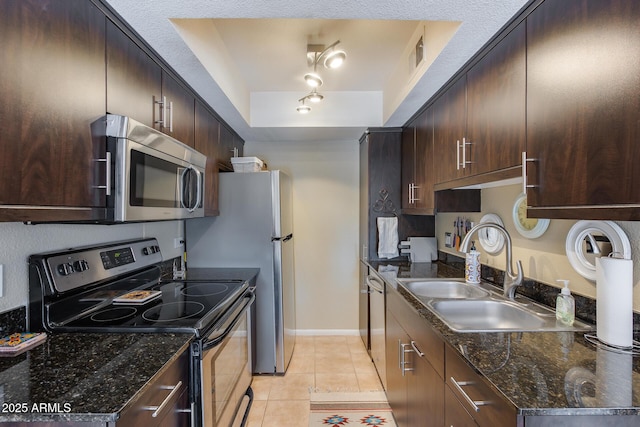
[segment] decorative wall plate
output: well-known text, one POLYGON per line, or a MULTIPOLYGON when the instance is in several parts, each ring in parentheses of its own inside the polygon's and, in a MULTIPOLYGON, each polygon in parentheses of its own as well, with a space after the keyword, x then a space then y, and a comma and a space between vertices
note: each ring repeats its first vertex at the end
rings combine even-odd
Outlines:
MULTIPOLYGON (((487 254, 494 255, 500 253, 504 246, 505 242, 503 234, 493 228, 485 228, 478 231, 478 239, 480 244, 487 254)), ((489 222, 504 226, 503 220, 496 214, 490 213, 485 215, 481 218, 480 223, 485 223, 489 222)))
POLYGON ((534 239, 543 235, 546 231, 551 220, 547 219, 527 218, 527 207, 526 194, 522 193, 516 198, 513 208, 512 214, 514 223, 517 231, 523 236, 530 239, 534 239))
POLYGON ((588 280, 596 281, 595 260, 595 255, 587 249, 594 243, 599 245, 601 252, 600 256, 609 256, 604 249, 604 245, 599 237, 604 235, 611 246, 611 252, 626 259, 631 259, 631 247, 630 242, 626 234, 618 225, 611 221, 595 221, 583 220, 576 223, 568 232, 565 245, 566 253, 570 263, 577 272, 588 280))

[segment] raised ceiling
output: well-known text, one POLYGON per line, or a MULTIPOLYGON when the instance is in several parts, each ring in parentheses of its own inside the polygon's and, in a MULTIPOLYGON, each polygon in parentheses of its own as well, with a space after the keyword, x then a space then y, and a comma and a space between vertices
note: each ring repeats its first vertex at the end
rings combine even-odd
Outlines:
POLYGON ((166 0, 108 0, 109 4, 247 141, 311 140, 355 140, 366 127, 401 126, 480 48, 525 4, 526 0, 367 0, 279 0, 267 2, 256 0, 230 2, 207 0, 184 1, 166 0), (341 39, 340 47, 347 51, 347 62, 338 70, 319 69, 325 84, 318 90, 326 97, 321 104, 312 104, 312 113, 303 116, 296 113, 297 99, 310 92, 301 77, 310 70, 306 62, 307 43, 330 44, 341 39), (416 69, 411 55, 420 36, 424 37, 426 48, 425 59, 416 69))

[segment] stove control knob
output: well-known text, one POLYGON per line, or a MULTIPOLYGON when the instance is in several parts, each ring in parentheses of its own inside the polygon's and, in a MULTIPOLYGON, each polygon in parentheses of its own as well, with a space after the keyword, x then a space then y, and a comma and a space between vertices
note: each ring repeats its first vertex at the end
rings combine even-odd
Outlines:
POLYGON ((158 245, 155 245, 154 247, 153 245, 154 253, 156 253, 160 252, 160 247, 158 245))
POLYGON ((147 255, 151 254, 151 247, 144 247, 142 250, 143 255, 147 255))
POLYGON ((73 267, 71 263, 64 263, 57 266, 58 273, 63 276, 67 276, 74 272, 74 271, 73 267))
POLYGON ((89 269, 89 265, 87 261, 85 260, 78 260, 80 261, 76 261, 73 265, 74 270, 78 272, 82 272, 87 270, 89 269))

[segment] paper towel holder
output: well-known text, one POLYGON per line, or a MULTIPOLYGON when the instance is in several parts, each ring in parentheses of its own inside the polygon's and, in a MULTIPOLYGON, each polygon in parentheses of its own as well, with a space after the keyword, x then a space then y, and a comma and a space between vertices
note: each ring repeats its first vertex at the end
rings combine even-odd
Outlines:
POLYGON ((617 257, 625 259, 631 259, 631 247, 630 242, 626 234, 618 225, 611 221, 595 221, 585 220, 576 222, 567 235, 565 247, 567 256, 572 267, 581 275, 587 279, 596 282, 595 259, 596 256, 608 256, 612 254, 618 255, 617 257))

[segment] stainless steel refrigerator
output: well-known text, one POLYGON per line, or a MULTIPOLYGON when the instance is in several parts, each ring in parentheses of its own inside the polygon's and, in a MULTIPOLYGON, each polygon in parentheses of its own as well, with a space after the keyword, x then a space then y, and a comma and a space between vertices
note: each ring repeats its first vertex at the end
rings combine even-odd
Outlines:
POLYGON ((258 267, 261 271, 257 277, 253 358, 254 362, 254 373, 284 373, 291 359, 295 338, 295 299, 293 234, 292 223, 292 186, 290 177, 280 171, 266 171, 245 173, 220 173, 219 196, 220 215, 216 217, 193 219, 186 221, 187 268, 230 267, 258 267))

